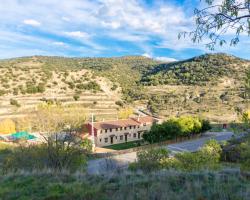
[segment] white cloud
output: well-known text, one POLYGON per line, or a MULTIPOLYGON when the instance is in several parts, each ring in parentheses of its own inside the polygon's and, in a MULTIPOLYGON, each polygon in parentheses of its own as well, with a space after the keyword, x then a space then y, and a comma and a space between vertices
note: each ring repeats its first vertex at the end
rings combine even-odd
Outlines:
MULTIPOLYGON (((0 11, 1 31, 7 33, 12 31, 22 38, 26 36, 32 36, 33 41, 29 41, 24 39, 21 41, 16 37, 11 38, 13 45, 23 42, 21 49, 25 45, 31 47, 30 43, 36 45, 36 49, 42 49, 49 43, 48 48, 62 49, 66 53, 73 54, 75 49, 79 48, 81 52, 96 51, 93 53, 109 54, 116 49, 120 49, 127 54, 138 54, 138 52, 146 52, 154 55, 155 49, 162 48, 161 52, 166 48, 176 51, 180 51, 187 48, 191 48, 203 50, 205 41, 201 44, 193 44, 189 38, 178 40, 177 36, 179 32, 192 30, 194 22, 193 17, 193 1, 184 1, 184 5, 178 5, 171 2, 163 0, 153 1, 150 5, 146 5, 146 1, 140 0, 52 0, 32 0, 28 1, 14 0, 1 2, 0 11), (59 46, 64 46, 64 43, 56 42, 54 36, 60 41, 60 37, 74 38, 77 42, 67 42, 69 53, 62 48, 55 48, 59 46), (39 27, 43 34, 36 35, 28 30, 26 30, 26 26, 19 26, 20 19, 24 19, 23 24, 39 27), (124 41, 132 43, 134 48, 130 48, 127 44, 123 45, 124 41), (35 38, 42 42, 38 44, 35 44, 35 38), (101 41, 105 40, 105 46, 101 41), (123 42, 117 42, 118 40, 123 42)), ((243 50, 246 52, 247 48, 243 50)))
POLYGON ((67 45, 63 42, 53 42, 52 44, 56 46, 65 47, 67 47, 67 45))
POLYGON ((156 60, 164 62, 173 62, 177 61, 177 59, 169 57, 155 57, 156 60))
POLYGON ((36 20, 32 19, 27 19, 23 21, 24 24, 32 26, 39 26, 42 24, 36 20))
POLYGON ((152 55, 147 53, 143 53, 145 54, 143 54, 141 55, 148 58, 152 58, 152 55))
POLYGON ((105 27, 109 27, 113 29, 117 29, 121 27, 121 24, 118 22, 103 22, 105 21, 101 22, 101 24, 105 27))
POLYGON ((71 32, 65 32, 65 35, 72 37, 81 38, 85 39, 89 39, 90 37, 90 35, 88 33, 80 31, 73 31, 71 32))

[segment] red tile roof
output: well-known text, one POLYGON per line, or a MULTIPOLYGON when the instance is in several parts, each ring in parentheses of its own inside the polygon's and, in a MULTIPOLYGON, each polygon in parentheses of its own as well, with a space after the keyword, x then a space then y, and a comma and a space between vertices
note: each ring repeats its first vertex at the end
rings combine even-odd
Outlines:
POLYGON ((143 117, 133 118, 134 120, 140 123, 153 123, 159 121, 157 119, 150 116, 145 116, 143 117))
POLYGON ((97 130, 104 129, 108 129, 112 128, 113 129, 122 127, 137 126, 143 123, 151 123, 156 122, 158 121, 154 118, 150 116, 146 116, 146 117, 133 118, 122 120, 107 121, 101 122, 94 122, 94 128, 99 129, 97 130))

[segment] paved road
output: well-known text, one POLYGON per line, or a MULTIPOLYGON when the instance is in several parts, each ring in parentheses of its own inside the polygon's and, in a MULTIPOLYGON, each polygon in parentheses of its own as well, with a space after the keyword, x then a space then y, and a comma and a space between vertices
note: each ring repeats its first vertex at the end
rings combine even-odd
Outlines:
MULTIPOLYGON (((134 162, 136 159, 136 152, 130 152, 132 153, 127 153, 119 155, 116 155, 109 158, 102 158, 94 160, 89 160, 87 170, 89 174, 98 174, 110 172, 118 168, 123 168, 127 167, 129 163, 134 162)), ((189 141, 182 142, 165 146, 165 148, 169 149, 171 151, 172 155, 176 153, 181 152, 187 151, 190 152, 194 152, 198 150, 203 146, 205 142, 211 139, 215 139, 220 142, 228 140, 232 137, 233 133, 231 132, 220 132, 218 133, 209 133, 204 136, 204 137, 197 139, 189 141)))

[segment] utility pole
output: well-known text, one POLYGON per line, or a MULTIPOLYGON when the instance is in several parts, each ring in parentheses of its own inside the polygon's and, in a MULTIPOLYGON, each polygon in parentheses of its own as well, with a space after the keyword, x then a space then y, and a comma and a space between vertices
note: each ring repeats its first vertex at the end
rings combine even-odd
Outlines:
POLYGON ((92 112, 91 117, 91 137, 92 141, 93 151, 95 148, 95 144, 94 131, 94 116, 92 112))

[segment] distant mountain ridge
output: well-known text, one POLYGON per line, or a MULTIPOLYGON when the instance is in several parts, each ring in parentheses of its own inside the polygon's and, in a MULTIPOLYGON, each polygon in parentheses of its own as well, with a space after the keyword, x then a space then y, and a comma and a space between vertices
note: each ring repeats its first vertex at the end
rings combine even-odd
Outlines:
POLYGON ((215 81, 220 78, 226 77, 235 78, 242 76, 249 67, 250 61, 236 57, 231 55, 225 54, 219 53, 221 54, 205 54, 200 56, 185 60, 171 63, 167 64, 161 64, 156 67, 150 71, 142 78, 142 82, 143 82, 147 85, 161 85, 168 84, 177 85, 181 84, 190 85, 203 85, 210 81, 215 81))

